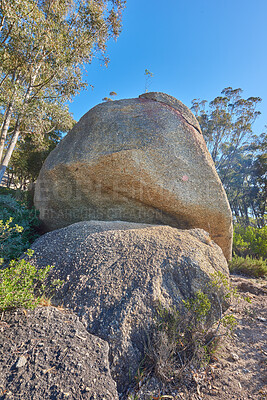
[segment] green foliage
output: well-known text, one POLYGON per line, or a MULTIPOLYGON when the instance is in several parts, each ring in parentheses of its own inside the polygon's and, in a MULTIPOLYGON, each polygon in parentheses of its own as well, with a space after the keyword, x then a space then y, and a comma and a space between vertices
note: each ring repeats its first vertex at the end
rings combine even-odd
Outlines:
POLYGON ((249 256, 243 257, 242 257, 235 255, 229 265, 230 272, 233 273, 242 274, 257 278, 266 278, 267 276, 267 261, 261 258, 257 259, 249 256))
POLYGON ((25 229, 14 222, 12 217, 5 221, 0 220, 0 267, 5 263, 7 267, 0 269, 0 310, 3 311, 14 308, 22 307, 27 308, 34 308, 43 301, 48 292, 51 293, 51 289, 62 284, 61 280, 53 280, 48 287, 46 281, 49 273, 53 267, 49 265, 42 269, 38 269, 29 261, 33 255, 33 250, 27 250, 26 255, 28 259, 13 260, 9 261, 16 254, 20 255, 26 248, 29 243, 29 236, 31 229, 28 222, 33 219, 25 220, 30 214, 28 210, 18 203, 10 196, 2 196, 2 202, 6 206, 2 209, 7 213, 15 211, 17 219, 25 223, 25 229))
POLYGON ((145 74, 144 72, 145 78, 145 92, 148 92, 148 89, 151 83, 151 78, 155 75, 147 69, 145 69, 145 74))
MULTIPOLYGON (((37 268, 28 261, 22 259, 20 260, 12 260, 7 268, 0 270, 0 310, 4 311, 15 308, 20 308, 20 307, 32 309, 36 307, 44 298, 48 291, 46 284, 47 277, 53 266, 46 266, 45 268, 37 270, 37 268)), ((58 280, 53 280, 52 286, 58 286, 62 284, 62 282, 58 280)), ((27 254, 30 259, 33 254, 33 250, 28 250, 27 254)))
POLYGON ((10 195, 15 198, 16 198, 17 190, 6 187, 1 186, 0 189, 0 195, 10 195))
POLYGON ((35 229, 38 227, 39 223, 35 210, 30 210, 24 205, 16 200, 10 195, 0 195, 0 257, 3 258, 7 263, 10 259, 19 257, 30 245, 30 244, 37 236, 35 229))
POLYGON ((192 102, 192 108, 200 124, 208 148, 211 154, 217 170, 226 191, 234 217, 238 222, 243 221, 248 225, 250 216, 253 216, 257 221, 258 226, 265 226, 267 191, 267 160, 266 156, 267 144, 267 134, 255 135, 252 130, 253 124, 260 113, 256 109, 261 100, 259 97, 251 97, 247 99, 242 99, 242 90, 229 87, 222 90, 220 95, 210 102, 208 108, 205 100, 194 99, 192 102))
POLYGON ((195 297, 191 299, 187 300, 183 300, 183 303, 185 307, 189 312, 193 314, 193 316, 197 321, 201 321, 201 319, 207 315, 211 308, 211 303, 207 295, 201 291, 198 291, 195 295, 195 297))
MULTIPOLYGON (((4 245, 8 246, 7 245, 8 239, 15 233, 21 233, 23 230, 24 229, 16 224, 14 225, 16 226, 10 226, 11 222, 12 224, 12 219, 11 217, 4 223, 1 219, 0 222, 0 254, 4 256, 4 245)), ((0 263, 1 265, 4 261, 4 258, 0 258, 0 263)))
POLYGON ((242 93, 242 89, 233 89, 229 87, 222 90, 221 95, 217 97, 209 103, 209 109, 206 111, 206 101, 201 101, 195 98, 192 102, 192 109, 195 113, 200 123, 203 134, 214 161, 217 168, 226 167, 230 167, 235 155, 236 151, 242 146, 252 133, 252 124, 260 113, 256 108, 257 104, 262 100, 258 97, 251 97, 246 100, 241 97, 242 93))
POLYGON ((236 289, 232 289, 229 279, 220 271, 215 272, 217 273, 211 274, 212 281, 210 283, 210 287, 215 289, 215 292, 219 295, 220 295, 222 299, 227 301, 227 300, 232 298, 238 296, 237 293, 236 289))
POLYGON ((262 257, 263 259, 267 259, 267 225, 260 228, 254 226, 250 226, 246 227, 239 224, 234 225, 233 246, 233 253, 241 257, 252 256, 250 257, 258 258, 262 257))
POLYGON ((234 328, 237 324, 237 322, 234 316, 232 315, 225 315, 222 319, 222 323, 224 327, 230 329, 232 332, 234 328))
POLYGON ((110 97, 105 97, 101 100, 106 102, 110 101, 113 101, 113 97, 118 95, 117 94, 117 93, 113 91, 112 90, 109 94, 109 96, 112 96, 110 97))
POLYGON ((68 103, 83 89, 87 87, 87 83, 84 79, 83 67, 92 60, 97 53, 107 64, 108 60, 105 54, 107 41, 118 36, 121 29, 121 17, 125 4, 125 0, 77 0, 73 1, 65 0, 48 0, 44 1, 24 0, 1 0, 0 5, 0 155, 0 181, 8 164, 17 142, 27 135, 41 139, 53 131, 68 131, 73 125, 73 119, 68 109, 68 103))
POLYGON ((29 182, 35 182, 38 176, 41 168, 45 160, 51 151, 56 147, 62 136, 61 132, 54 132, 54 131, 42 137, 39 135, 27 135, 19 141, 17 148, 13 153, 8 167, 6 171, 9 179, 9 184, 11 184, 18 188, 23 188, 27 187, 29 182))
POLYGON ((198 368, 207 364, 215 351, 220 336, 224 334, 231 334, 236 324, 235 318, 230 314, 223 315, 223 311, 225 303, 229 304, 230 299, 238 294, 231 287, 228 279, 225 275, 219 272, 211 276, 212 280, 205 288, 205 292, 201 291, 196 292, 191 298, 182 301, 179 308, 173 307, 166 309, 159 304, 157 308, 157 315, 155 323, 155 327, 148 339, 146 345, 146 351, 147 363, 162 380, 176 382, 181 378, 184 371, 190 372, 194 367, 198 368), (223 328, 225 333, 220 333, 223 328))

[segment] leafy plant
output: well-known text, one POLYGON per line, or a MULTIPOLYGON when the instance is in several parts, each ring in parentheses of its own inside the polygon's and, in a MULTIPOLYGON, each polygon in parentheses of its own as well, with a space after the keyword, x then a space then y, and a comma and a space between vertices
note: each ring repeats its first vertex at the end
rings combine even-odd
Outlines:
POLYGON ((125 4, 125 0, 92 0, 88 1, 52 0, 39 1, 25 0, 2 0, 0 4, 0 40, 1 44, 0 61, 0 103, 1 107, 0 118, 1 131, 0 154, 0 181, 1 181, 17 143, 24 138, 27 134, 40 139, 54 130, 66 132, 72 127, 73 121, 67 105, 80 90, 86 88, 87 84, 83 77, 83 67, 90 62, 96 55, 100 55, 107 65, 109 59, 105 56, 106 50, 106 43, 109 39, 118 37, 121 29, 121 17, 125 4))
POLYGON ((152 72, 147 69, 145 69, 145 73, 144 73, 146 81, 145 84, 145 91, 147 94, 148 90, 148 89, 151 83, 151 78, 155 75, 152 72))
POLYGON ((260 258, 267 259, 267 225, 260 228, 252 226, 245 227, 239 224, 237 224, 234 229, 233 242, 233 253, 241 257, 251 256, 255 258, 260 258))
POLYGON ((110 97, 105 97, 101 100, 103 101, 107 101, 105 102, 112 101, 113 101, 113 97, 118 95, 117 94, 117 93, 113 91, 112 90, 109 94, 109 96, 112 96, 110 97))
MULTIPOLYGON (((20 233, 23 231, 23 227, 19 226, 16 223, 15 226, 10 226, 11 222, 12 224, 12 219, 11 217, 4 223, 1 219, 0 222, 0 250, 2 255, 4 252, 4 245, 8 240, 13 233, 20 233)), ((3 263, 5 259, 1 258, 0 258, 0 262, 3 263)))
MULTIPOLYGON (((32 309, 36 307, 43 300, 49 289, 46 284, 46 280, 49 273, 53 267, 49 265, 42 269, 38 269, 28 261, 24 259, 12 260, 7 268, 0 270, 0 310, 5 311, 10 309, 22 307, 32 309)), ((59 280, 55 280, 50 284, 55 287, 60 285, 63 282, 59 280)), ((33 254, 33 250, 28 250, 26 254, 30 259, 33 254)))
POLYGON ((212 280, 210 284, 206 286, 205 291, 198 291, 190 298, 182 301, 179 307, 171 307, 168 309, 162 307, 160 303, 157 308, 157 315, 154 328, 148 338, 145 346, 146 350, 146 361, 149 366, 163 381, 172 382, 177 382, 183 375, 186 370, 189 374, 192 369, 207 365, 214 353, 217 345, 221 336, 225 334, 231 334, 236 324, 235 318, 230 314, 223 315, 226 302, 229 306, 230 299, 234 296, 238 296, 235 290, 232 289, 227 278, 220 272, 218 272, 211 276, 212 280), (217 322, 213 316, 217 314, 217 322))
POLYGON ((262 258, 257 259, 249 256, 246 256, 246 258, 235 255, 229 265, 230 272, 240 274, 242 274, 258 278, 266 278, 267 276, 267 261, 262 258))
POLYGON ((266 182, 267 160, 266 154, 267 148, 267 136, 266 132, 259 135, 253 134, 253 125, 260 113, 257 109, 261 99, 258 97, 243 98, 242 89, 238 88, 227 87, 223 89, 220 96, 218 96, 208 104, 206 100, 194 99, 192 102, 192 109, 198 119, 203 135, 216 167, 218 173, 226 191, 233 215, 238 222, 245 221, 248 226, 250 216, 253 216, 257 222, 258 226, 264 226, 265 222, 267 193, 266 188, 266 182))
POLYGON ((30 247, 30 243, 37 237, 36 229, 39 224, 39 222, 36 211, 32 209, 28 209, 23 203, 17 201, 10 195, 0 195, 0 206, 1 204, 0 213, 0 257, 4 258, 5 262, 7 262, 12 259, 18 258, 22 253, 30 247))

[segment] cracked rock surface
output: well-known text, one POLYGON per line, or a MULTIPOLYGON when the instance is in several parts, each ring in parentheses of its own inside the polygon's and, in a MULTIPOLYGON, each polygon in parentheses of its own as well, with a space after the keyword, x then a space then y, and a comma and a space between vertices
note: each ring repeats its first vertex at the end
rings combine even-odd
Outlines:
POLYGON ((149 93, 145 93, 139 96, 139 98, 143 98, 156 101, 168 106, 169 106, 178 111, 188 124, 195 128, 198 132, 202 134, 200 126, 197 120, 188 107, 184 105, 181 101, 171 96, 164 93, 158 92, 151 92, 149 93))

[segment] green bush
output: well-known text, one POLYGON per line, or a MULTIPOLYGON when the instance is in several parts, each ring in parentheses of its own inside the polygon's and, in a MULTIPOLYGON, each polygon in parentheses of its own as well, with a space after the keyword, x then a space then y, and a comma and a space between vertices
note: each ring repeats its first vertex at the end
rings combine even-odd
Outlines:
POLYGON ((233 251, 234 255, 236 255, 240 257, 244 257, 248 256, 253 257, 258 259, 262 257, 263 259, 267 259, 267 226, 260 228, 251 226, 245 227, 241 225, 237 224, 234 228, 233 243, 233 251))
MULTIPOLYGON (((42 302, 54 286, 59 286, 63 282, 59 280, 53 280, 47 287, 46 282, 49 273, 53 266, 47 266, 41 269, 37 269, 30 261, 33 254, 33 250, 27 250, 26 255, 28 259, 13 260, 9 261, 9 265, 3 269, 3 263, 7 263, 7 258, 0 258, 0 289, 0 311, 5 311, 10 309, 22 307, 32 309, 42 302)), ((7 255, 14 254, 17 245, 21 254, 21 252, 26 242, 23 241, 23 227, 13 223, 12 216, 6 222, 0 221, 0 245, 1 255, 7 255)))
POLYGON ((220 337, 224 334, 231 334, 236 324, 234 316, 230 314, 223 315, 224 305, 226 302, 229 306, 231 298, 237 296, 236 291, 231 288, 228 279, 221 273, 219 272, 211 276, 212 282, 205 289, 206 292, 200 291, 196 292, 191 298, 182 301, 179 308, 171 307, 169 309, 163 308, 160 304, 157 308, 157 316, 155 322, 154 328, 148 337, 145 343, 145 349, 146 357, 144 362, 148 371, 153 369, 154 373, 163 381, 177 383, 183 376, 184 372, 190 375, 190 371, 195 368, 205 367, 213 356, 220 337))
MULTIPOLYGON (((37 268, 28 261, 22 259, 20 260, 12 260, 7 268, 0 270, 0 310, 5 311, 10 309, 22 307, 32 309, 36 307, 44 298, 48 291, 46 284, 46 280, 50 270, 54 266, 46 266, 45 268, 37 270, 37 268)), ((52 282, 52 286, 57 286, 61 284, 61 281, 56 280, 52 282)), ((28 250, 27 255, 30 259, 33 254, 33 250, 28 250)))
POLYGON ((29 248, 31 243, 38 237, 36 229, 39 225, 39 221, 35 209, 29 209, 22 203, 17 201, 10 195, 0 195, 0 257, 4 258, 5 262, 18 258, 21 254, 29 248))
POLYGON ((267 261, 265 260, 261 257, 258 259, 248 256, 246 256, 246 258, 235 255, 234 256, 232 260, 229 264, 229 268, 232 273, 242 274, 257 278, 266 278, 267 276, 267 261))

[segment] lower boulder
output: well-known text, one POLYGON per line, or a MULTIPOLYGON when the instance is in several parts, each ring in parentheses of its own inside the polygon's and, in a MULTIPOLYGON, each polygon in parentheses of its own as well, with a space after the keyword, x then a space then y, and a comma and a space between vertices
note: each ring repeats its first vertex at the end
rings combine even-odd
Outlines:
MULTIPOLYGON (((114 221, 107 222, 92 221, 76 223, 67 227, 43 235, 31 246, 34 251, 33 261, 38 267, 53 263, 52 278, 65 280, 63 286, 57 290, 54 301, 71 309, 80 316, 83 323, 89 331, 107 341, 110 347, 110 366, 112 377, 117 383, 119 392, 125 391, 136 372, 144 355, 144 338, 154 321, 158 305, 168 308, 180 305, 182 300, 190 298, 200 290, 205 291, 206 285, 212 280, 211 275, 218 271, 228 276, 228 267, 221 248, 210 239, 208 233, 201 229, 181 230, 167 226, 160 226, 114 221)), ((214 308, 212 319, 218 317, 214 308)))
POLYGON ((108 356, 109 347, 107 343, 99 338, 89 334, 77 316, 70 312, 63 311, 53 307, 40 307, 25 313, 21 310, 6 312, 1 322, 0 341, 0 399, 17 399, 42 400, 47 399, 92 400, 118 400, 116 385, 110 374, 108 356))

